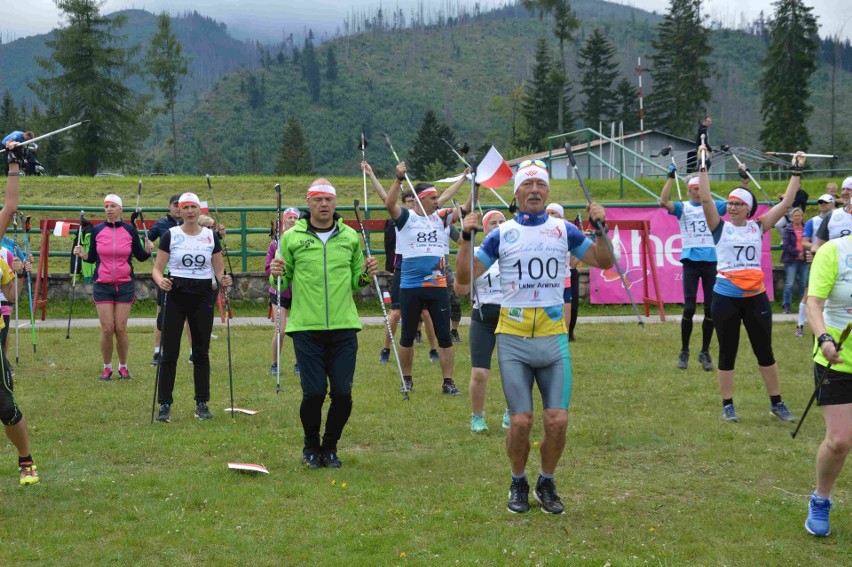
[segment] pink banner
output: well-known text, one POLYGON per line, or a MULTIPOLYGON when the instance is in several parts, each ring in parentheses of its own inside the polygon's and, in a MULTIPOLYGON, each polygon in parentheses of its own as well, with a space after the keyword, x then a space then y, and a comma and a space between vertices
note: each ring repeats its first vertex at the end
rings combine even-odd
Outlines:
MULTIPOLYGON (((681 237, 677 218, 660 207, 642 208, 609 208, 606 212, 607 219, 618 220, 648 220, 650 224, 652 257, 655 263, 661 298, 665 303, 683 303, 681 252, 681 237)), ((643 271, 641 262, 642 242, 640 230, 610 230, 614 246, 621 256, 619 264, 625 274, 627 283, 635 301, 640 305, 644 296, 645 278, 652 278, 649 265, 643 271)), ((593 304, 626 304, 630 302, 614 267, 608 270, 590 268, 590 299, 593 304)), ((761 265, 764 272, 765 285, 770 301, 774 300, 774 288, 772 279, 771 234, 765 233, 763 241, 761 265)), ((653 281, 649 279, 648 297, 655 297, 653 281)), ((769 209, 766 205, 760 205, 756 217, 769 209)), ((703 294, 699 285, 698 302, 703 302, 703 294)))

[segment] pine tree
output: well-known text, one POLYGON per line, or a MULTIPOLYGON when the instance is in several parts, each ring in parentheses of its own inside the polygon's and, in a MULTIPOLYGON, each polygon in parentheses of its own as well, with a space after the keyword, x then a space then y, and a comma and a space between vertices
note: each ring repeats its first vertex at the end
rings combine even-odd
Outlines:
POLYGON ((812 8, 807 6, 800 0, 780 0, 775 3, 776 12, 769 26, 770 43, 765 56, 761 63, 763 71, 759 85, 761 92, 761 112, 764 122, 760 135, 760 140, 766 148, 784 151, 806 150, 810 143, 810 137, 805 123, 813 108, 808 102, 811 92, 809 81, 818 64, 819 42, 816 18, 812 14, 812 8))
POLYGON ((55 39, 45 42, 52 51, 50 58, 37 58, 37 63, 51 75, 40 79, 32 87, 42 98, 55 106, 57 113, 54 118, 59 124, 68 124, 87 118, 90 123, 68 132, 72 142, 60 159, 64 168, 75 174, 95 175, 103 166, 120 168, 134 165, 138 161, 139 149, 150 128, 147 109, 147 97, 137 94, 125 85, 126 80, 138 72, 130 60, 137 50, 120 47, 123 37, 117 34, 125 22, 123 16, 105 17, 99 13, 100 2, 96 0, 58 0, 57 4, 67 20, 67 25, 55 31, 55 39))
POLYGON ((430 109, 426 113, 411 150, 409 159, 406 163, 411 177, 424 180, 427 170, 433 172, 442 168, 443 173, 456 166, 457 159, 451 150, 443 140, 453 140, 454 134, 448 125, 439 122, 434 112, 430 109))
POLYGON ((15 130, 29 129, 19 123, 18 112, 15 107, 14 100, 10 91, 6 90, 3 96, 2 105, 0 105, 0 135, 4 136, 15 130))
POLYGON ((638 88, 633 85, 627 78, 622 78, 616 87, 615 104, 616 111, 613 119, 617 122, 623 122, 623 125, 625 133, 634 132, 638 131, 640 127, 638 97, 638 88))
POLYGON ((333 107, 334 106, 333 91, 333 87, 338 77, 338 66, 333 45, 327 49, 326 66, 326 79, 328 83, 329 95, 329 105, 333 107))
POLYGON ((276 166, 276 175, 306 175, 312 173, 313 169, 312 156, 303 132, 301 124, 293 114, 289 119, 284 131, 284 139, 276 166))
POLYGON ((183 56, 183 48, 176 35, 172 32, 170 16, 164 12, 158 16, 158 31, 152 38, 149 45, 145 62, 146 69, 151 78, 149 82, 150 86, 159 90, 163 97, 162 110, 170 115, 171 124, 173 155, 173 173, 178 174, 178 145, 177 140, 175 110, 177 96, 182 88, 182 78, 189 74, 188 65, 192 59, 183 56))
MULTIPOLYGON (((527 136, 521 139, 521 144, 535 148, 540 148, 544 146, 546 137, 558 133, 558 113, 560 93, 564 93, 562 72, 553 68, 551 55, 546 40, 542 36, 536 44, 535 59, 531 80, 527 83, 521 104, 521 112, 526 119, 527 125, 527 136)), ((569 129, 572 122, 569 116, 566 124, 569 129)), ((569 100, 563 100, 563 106, 568 107, 569 100)))
POLYGON ((301 58, 302 72, 303 78, 308 82, 308 88, 312 102, 318 102, 321 92, 321 77, 319 65, 317 58, 316 51, 310 38, 305 39, 305 46, 301 58))
POLYGON ((553 32, 559 43, 559 62, 558 69, 562 75, 554 75, 553 79, 562 78, 561 88, 563 97, 557 100, 557 131, 564 132, 570 128, 571 120, 568 116, 570 112, 568 104, 572 98, 570 94, 571 85, 565 53, 565 43, 573 40, 574 34, 579 27, 579 20, 574 13, 568 0, 522 0, 522 5, 529 10, 537 10, 541 19, 546 14, 550 14, 553 18, 553 32))
POLYGON ((613 88, 613 84, 618 75, 618 63, 613 60, 616 50, 612 43, 602 34, 599 28, 595 28, 579 52, 578 65, 580 72, 581 91, 586 97, 582 109, 581 115, 586 127, 597 128, 601 121, 609 121, 614 117, 615 113, 616 94, 613 88))
POLYGON ((711 71, 707 58, 711 51, 710 40, 710 30, 702 25, 702 18, 700 14, 700 0, 671 0, 669 10, 657 28, 657 37, 650 42, 655 52, 651 57, 653 64, 651 75, 653 79, 653 92, 647 97, 648 121, 655 126, 676 135, 691 136, 707 104, 713 96, 707 81, 711 71))

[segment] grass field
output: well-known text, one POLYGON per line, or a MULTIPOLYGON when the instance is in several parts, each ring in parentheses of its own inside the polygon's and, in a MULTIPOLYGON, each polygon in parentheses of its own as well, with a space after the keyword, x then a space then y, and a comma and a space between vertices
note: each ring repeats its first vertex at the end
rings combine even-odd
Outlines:
MULTIPOLYGON (((14 558, 38 565, 238 565, 342 564, 353 565, 848 565, 852 559, 849 470, 842 474, 834 492, 833 535, 815 539, 802 528, 814 475, 814 456, 824 430, 819 410, 813 411, 796 441, 789 437, 790 426, 769 416, 767 399, 745 338, 741 347, 736 399, 741 424, 723 423, 715 374, 701 372, 694 361, 685 373, 673 368, 679 344, 679 325, 581 325, 574 345, 574 385, 567 449, 556 477, 567 514, 553 518, 536 510, 518 517, 505 511, 509 477, 500 419, 504 405, 497 371, 490 383, 486 415, 491 431, 479 436, 468 431, 469 400, 440 395, 438 366, 429 364, 425 345, 416 350, 414 391, 409 402, 401 401, 395 367, 377 365, 379 327, 361 332, 352 417, 339 447, 343 469, 302 470, 298 384, 292 373, 283 373, 284 391, 276 396, 274 379, 267 375, 272 328, 233 328, 235 404, 261 411, 256 416, 227 416, 228 382, 224 328, 212 345, 214 421, 200 422, 192 417, 191 365, 180 363, 171 424, 149 424, 154 370, 149 366, 151 330, 131 328, 131 383, 98 383, 97 329, 74 329, 69 342, 61 329, 40 332, 38 356, 23 348, 15 380, 18 399, 28 419, 42 483, 25 489, 18 487, 13 446, 4 440, 0 470, 0 503, 6 520, 0 524, 3 564, 14 558), (227 470, 226 461, 263 462, 271 475, 254 476, 227 470)), ((793 323, 775 326, 775 344, 786 402, 798 417, 812 390, 808 341, 793 338, 793 323)), ((465 395, 469 370, 465 328, 455 374, 465 395)), ((537 474, 537 448, 533 448, 527 474, 537 474)), ((290 340, 285 341, 285 369, 293 360, 290 340)), ((541 438, 539 422, 532 439, 541 438)))

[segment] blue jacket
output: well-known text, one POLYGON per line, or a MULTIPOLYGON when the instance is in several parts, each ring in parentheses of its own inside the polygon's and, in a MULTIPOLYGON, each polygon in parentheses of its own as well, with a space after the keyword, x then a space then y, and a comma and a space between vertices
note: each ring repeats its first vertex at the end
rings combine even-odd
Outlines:
POLYGON ((153 242, 171 229, 171 228, 179 225, 181 221, 176 221, 169 213, 165 216, 157 220, 148 231, 148 239, 153 242))
POLYGON ((6 143, 10 141, 14 141, 20 143, 24 142, 24 132, 20 131, 14 131, 4 137, 1 144, 5 147, 6 143))

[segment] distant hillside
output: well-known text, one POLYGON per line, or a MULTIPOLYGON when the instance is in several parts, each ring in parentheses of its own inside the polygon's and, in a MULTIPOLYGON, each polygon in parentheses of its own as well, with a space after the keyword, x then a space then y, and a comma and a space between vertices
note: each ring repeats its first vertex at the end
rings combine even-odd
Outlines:
MULTIPOLYGON (((173 29, 183 45, 184 53, 193 58, 190 68, 191 75, 185 81, 181 96, 190 99, 193 92, 200 94, 209 90, 222 75, 240 67, 253 65, 256 59, 256 46, 232 39, 225 25, 194 12, 172 19, 173 29)), ((55 31, 21 39, 0 45, 0 91, 10 90, 18 104, 24 100, 29 104, 37 99, 27 84, 47 74, 35 63, 35 57, 48 57, 51 51, 44 43, 55 38, 55 31)), ((149 38, 153 36, 157 28, 156 15, 142 10, 125 10, 108 15, 124 15, 127 21, 121 32, 127 36, 127 45, 142 44, 144 53, 149 38)), ((148 86, 136 78, 130 85, 139 90, 148 92, 148 86)))
MULTIPOLYGON (((534 42, 542 35, 552 40, 551 23, 534 17, 518 17, 514 6, 505 17, 487 17, 468 23, 393 32, 370 32, 336 39, 318 47, 319 61, 324 65, 327 49, 334 47, 340 69, 331 104, 325 80, 320 103, 311 103, 299 67, 290 60, 257 69, 237 71, 223 77, 208 96, 181 121, 182 138, 190 141, 181 149, 185 172, 241 173, 249 170, 248 148, 260 156, 257 173, 272 174, 285 122, 292 113, 303 122, 317 172, 343 174, 356 171, 360 156, 355 143, 360 130, 367 132, 371 161, 388 171, 392 160, 379 134, 389 132, 402 155, 409 149, 426 109, 433 108, 472 148, 488 142, 504 148, 508 145, 509 125, 488 109, 492 97, 506 94, 530 74, 534 42), (248 103, 252 93, 255 107, 248 103)), ((757 87, 760 71, 758 65, 766 46, 760 38, 739 31, 713 31, 712 80, 714 99, 708 110, 714 115, 713 142, 755 146, 761 123, 757 87)), ((575 63, 575 54, 594 26, 599 26, 618 47, 622 74, 635 81, 636 57, 643 56, 643 65, 649 66, 650 42, 658 16, 616 5, 590 1, 575 3, 583 25, 569 49, 571 66, 575 63), (598 18, 585 12, 584 5, 600 12, 603 5, 624 10, 625 19, 598 18)), ((824 65, 813 79, 815 112, 809 124, 813 140, 811 151, 827 150, 829 68, 824 65)), ((852 108, 838 104, 838 131, 852 132, 852 108)), ((852 79, 848 72, 839 72, 839 93, 852 92, 852 79)), ((646 93, 654 87, 649 75, 645 74, 646 93)), ((153 156, 165 156, 166 147, 158 147, 153 156)), ((786 152, 794 148, 765 148, 786 152)))

